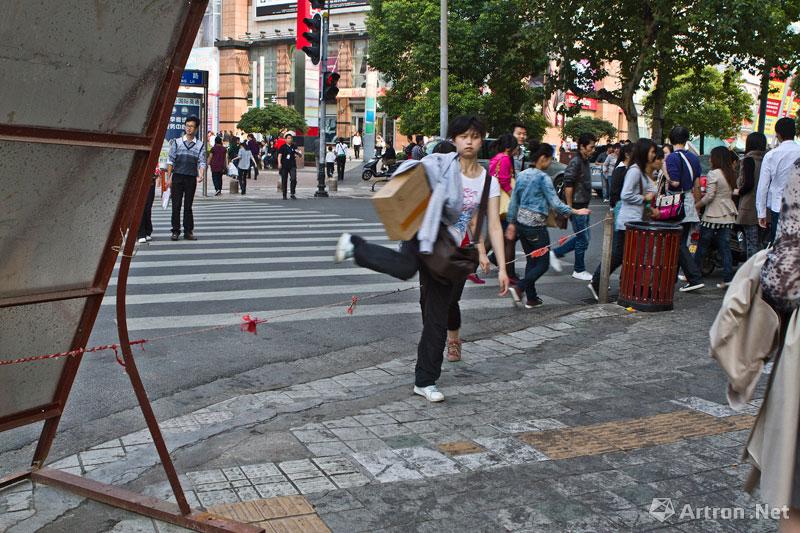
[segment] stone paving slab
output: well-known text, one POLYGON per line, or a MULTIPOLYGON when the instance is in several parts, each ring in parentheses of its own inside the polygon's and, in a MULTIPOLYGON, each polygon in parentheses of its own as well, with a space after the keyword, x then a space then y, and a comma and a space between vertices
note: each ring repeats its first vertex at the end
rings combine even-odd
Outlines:
MULTIPOLYGON (((267 462, 276 450, 264 449, 262 462, 227 461, 222 447, 215 468, 193 469, 181 477, 192 505, 214 508, 285 496, 305 497, 332 531, 608 531, 657 529, 700 530, 705 521, 673 518, 663 524, 648 511, 654 498, 671 497, 679 503, 751 506, 759 501, 739 489, 749 469, 740 463, 741 449, 760 402, 756 399, 740 413, 727 406, 722 372, 705 356, 707 330, 719 301, 699 297, 697 309, 654 315, 630 313, 616 306, 595 306, 543 324, 464 343, 464 362, 445 365, 440 383, 448 401, 433 405, 409 393, 414 357, 406 357, 336 376, 221 402, 162 423, 174 454, 196 442, 212 441, 234 433, 242 435, 240 447, 260 447, 260 436, 247 437, 247 427, 282 434, 295 451, 284 460, 267 462), (681 337, 652 351, 653 338, 675 338, 674 331, 682 331, 681 337)), ((154 462, 146 436, 139 432, 116 438, 59 461, 62 467, 102 479, 132 480, 154 462)), ((0 503, 9 510, 6 522, 20 532, 46 522, 30 488, 0 493, 0 503)), ((141 527, 150 532, 159 525, 123 520, 114 528, 141 527)), ((775 530, 775 522, 750 520, 753 530, 775 530)), ((169 497, 164 483, 146 486, 146 492, 169 497)), ((731 528, 731 524, 715 519, 708 527, 731 528)), ((81 500, 63 503, 62 509, 76 509, 81 500)))

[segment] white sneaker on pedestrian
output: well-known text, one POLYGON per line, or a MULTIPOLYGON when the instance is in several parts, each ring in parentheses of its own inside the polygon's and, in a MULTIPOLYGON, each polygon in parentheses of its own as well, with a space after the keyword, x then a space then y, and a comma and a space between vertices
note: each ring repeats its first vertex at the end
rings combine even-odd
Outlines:
POLYGON ((704 283, 695 283, 697 284, 686 283, 686 284, 680 287, 679 290, 681 292, 689 292, 697 290, 702 288, 705 286, 704 283))
POLYGON ((686 276, 683 274, 679 274, 678 277, 679 280, 683 282, 686 282, 687 280, 686 276))
POLYGON ((593 275, 587 271, 577 272, 576 270, 572 275, 573 278, 584 281, 591 281, 593 277, 593 275))
POLYGON ((152 236, 149 235, 145 237, 148 242, 152 241, 152 236))
POLYGON ((430 402, 442 402, 445 398, 442 392, 439 391, 436 385, 431 385, 426 387, 422 387, 414 386, 414 393, 418 395, 423 396, 430 402))
POLYGON ((559 273, 563 271, 563 266, 561 262, 553 251, 549 251, 549 264, 550 268, 559 273))
POLYGON ((729 285, 729 283, 725 282, 720 282, 722 283, 717 283, 716 286, 719 289, 727 289, 727 288, 729 285))
POLYGON ((337 264, 353 257, 354 253, 354 247, 351 240, 351 235, 345 232, 340 237, 337 243, 334 259, 337 264))
POLYGON ((146 243, 147 241, 145 237, 138 239, 138 243, 146 243))
POLYGON ((597 292, 594 288, 592 283, 590 282, 588 285, 588 287, 595 301, 599 302, 599 296, 597 292))

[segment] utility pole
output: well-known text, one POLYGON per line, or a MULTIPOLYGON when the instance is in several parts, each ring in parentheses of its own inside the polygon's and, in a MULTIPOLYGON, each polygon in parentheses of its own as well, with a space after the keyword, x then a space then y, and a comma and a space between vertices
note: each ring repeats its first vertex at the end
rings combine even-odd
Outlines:
POLYGON ((448 5, 447 0, 440 0, 440 136, 442 140, 447 138, 448 112, 448 5))
POLYGON ((758 130, 757 128, 758 133, 765 134, 765 127, 766 115, 769 91, 769 87, 771 72, 771 68, 768 61, 765 58, 765 65, 761 75, 761 79, 759 99, 758 130))
POLYGON ((320 13, 322 17, 321 39, 320 42, 321 48, 319 86, 319 100, 318 123, 319 142, 317 158, 318 170, 318 189, 315 193, 314 197, 328 197, 325 181, 325 133, 326 103, 324 82, 327 69, 328 47, 329 21, 329 10, 323 10, 320 13))

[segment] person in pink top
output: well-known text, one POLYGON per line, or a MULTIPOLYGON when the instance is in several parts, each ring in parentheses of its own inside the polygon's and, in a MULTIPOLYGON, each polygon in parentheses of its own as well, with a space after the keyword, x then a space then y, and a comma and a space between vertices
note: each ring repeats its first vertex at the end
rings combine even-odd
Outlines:
MULTIPOLYGON (((489 174, 497 179, 500 185, 501 191, 510 197, 513 189, 513 181, 515 180, 514 157, 519 149, 519 144, 515 137, 510 134, 503 134, 497 139, 493 145, 493 149, 497 150, 496 155, 489 161, 489 174)), ((509 240, 505 239, 505 256, 509 262, 515 258, 516 250, 516 240, 509 240)), ((515 270, 515 265, 512 261, 507 267, 508 276, 513 284, 518 281, 515 270)), ((501 213, 501 220, 504 232, 508 225, 505 219, 505 213, 501 213)), ((471 277, 471 281, 476 281, 471 277)), ((491 258, 494 259, 493 253, 491 258)))

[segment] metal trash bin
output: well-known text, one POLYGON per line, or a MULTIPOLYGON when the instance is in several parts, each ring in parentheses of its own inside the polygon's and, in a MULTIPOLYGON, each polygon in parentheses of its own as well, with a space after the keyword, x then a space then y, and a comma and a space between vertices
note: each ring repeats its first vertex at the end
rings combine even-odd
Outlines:
POLYGON ((674 286, 677 279, 679 249, 682 230, 681 225, 655 222, 628 222, 626 226, 624 251, 618 301, 619 305, 646 312, 667 311, 673 309, 674 286))

